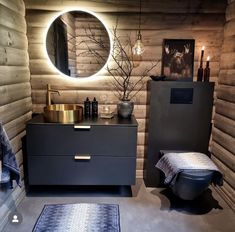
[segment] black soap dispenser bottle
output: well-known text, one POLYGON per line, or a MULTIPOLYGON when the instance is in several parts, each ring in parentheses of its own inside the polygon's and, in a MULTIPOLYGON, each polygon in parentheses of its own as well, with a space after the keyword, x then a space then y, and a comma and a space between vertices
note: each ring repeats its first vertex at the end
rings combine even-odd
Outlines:
POLYGON ((92 117, 98 117, 98 102, 94 96, 94 98, 92 102, 92 117))
POLYGON ((84 102, 84 113, 85 117, 90 117, 91 111, 91 103, 88 97, 87 97, 85 101, 84 102))

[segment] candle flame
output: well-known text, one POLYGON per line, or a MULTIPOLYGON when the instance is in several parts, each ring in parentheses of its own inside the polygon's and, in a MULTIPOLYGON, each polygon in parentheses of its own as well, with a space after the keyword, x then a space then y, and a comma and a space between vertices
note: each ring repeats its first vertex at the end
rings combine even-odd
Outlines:
POLYGON ((204 47, 203 45, 201 50, 203 50, 204 52, 205 46, 204 47))
POLYGON ((207 59, 208 62, 210 60, 210 56, 208 56, 207 59))

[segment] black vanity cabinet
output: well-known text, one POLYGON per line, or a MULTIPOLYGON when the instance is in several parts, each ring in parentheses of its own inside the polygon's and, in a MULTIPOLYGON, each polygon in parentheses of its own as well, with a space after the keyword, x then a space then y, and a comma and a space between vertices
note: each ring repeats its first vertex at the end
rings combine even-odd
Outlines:
POLYGON ((135 118, 125 119, 120 119, 116 117, 108 119, 84 120, 82 123, 74 124, 46 123, 41 114, 28 121, 26 129, 27 145, 27 163, 28 179, 29 185, 131 185, 135 184, 136 168, 137 129, 137 122, 135 118))

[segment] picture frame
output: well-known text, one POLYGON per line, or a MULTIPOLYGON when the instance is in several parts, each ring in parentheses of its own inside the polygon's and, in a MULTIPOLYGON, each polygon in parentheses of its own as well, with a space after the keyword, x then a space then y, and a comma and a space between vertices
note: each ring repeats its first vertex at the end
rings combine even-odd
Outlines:
POLYGON ((162 52, 162 76, 166 76, 165 80, 180 81, 193 81, 194 62, 194 58, 195 40, 193 39, 164 39, 163 41, 162 52))

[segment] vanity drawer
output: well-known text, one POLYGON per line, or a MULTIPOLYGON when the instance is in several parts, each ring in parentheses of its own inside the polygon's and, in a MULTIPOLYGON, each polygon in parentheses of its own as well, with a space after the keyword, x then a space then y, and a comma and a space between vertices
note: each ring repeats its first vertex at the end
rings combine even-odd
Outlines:
POLYGON ((29 156, 49 155, 53 154, 57 155, 76 154, 93 154, 100 155, 123 156, 136 156, 137 127, 117 126, 91 126, 90 128, 86 128, 76 129, 72 124, 64 125, 53 124, 47 125, 27 125, 27 140, 31 140, 27 144, 27 151, 29 156))
POLYGON ((28 159, 29 185, 130 185, 135 184, 136 166, 136 159, 133 157, 118 157, 96 156, 92 156, 90 160, 75 160, 73 156, 29 156, 28 159))

